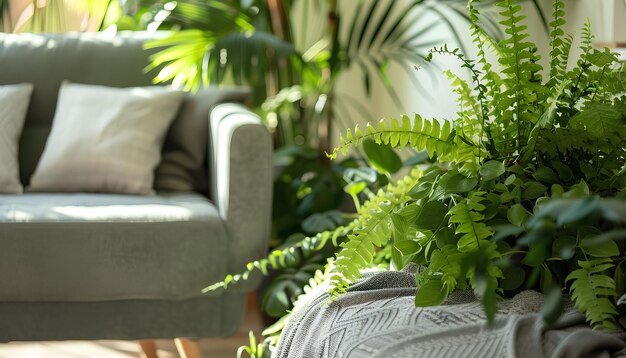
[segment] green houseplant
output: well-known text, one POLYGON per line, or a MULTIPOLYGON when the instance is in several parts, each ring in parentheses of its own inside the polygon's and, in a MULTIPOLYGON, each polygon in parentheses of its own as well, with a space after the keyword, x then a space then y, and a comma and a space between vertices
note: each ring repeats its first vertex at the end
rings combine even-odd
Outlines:
MULTIPOLYGON (((478 60, 469 60, 458 50, 445 47, 432 49, 431 55, 448 55, 457 58, 471 74, 471 83, 449 72, 459 98, 460 110, 455 120, 442 122, 419 117, 385 120, 374 126, 348 131, 330 157, 369 140, 399 148, 410 146, 437 157, 437 164, 425 169, 416 166, 408 176, 371 195, 360 207, 359 215, 354 221, 332 232, 321 233, 294 246, 317 246, 339 235, 348 235, 341 250, 317 280, 330 280, 333 294, 341 294, 349 284, 359 278, 359 270, 370 266, 381 251, 390 250, 391 261, 400 268, 413 261, 425 267, 416 276, 419 286, 415 299, 418 306, 438 305, 455 289, 472 289, 483 304, 489 321, 493 320, 498 299, 528 288, 540 290, 547 294, 545 316, 548 323, 558 318, 561 295, 569 293, 577 308, 594 328, 614 329, 617 315, 616 300, 624 291, 626 204, 625 138, 626 134, 626 76, 614 53, 593 48, 590 24, 585 24, 582 33, 582 54, 573 69, 566 68, 573 38, 563 32, 564 5, 561 0, 554 0, 550 36, 551 47, 549 76, 543 77, 536 46, 528 41, 519 4, 513 0, 498 1, 507 37, 499 43, 487 37, 478 22, 479 16, 473 1, 469 1, 472 35, 478 50, 478 60), (497 58, 497 65, 486 58, 489 48, 497 58)), ((249 265, 249 271, 280 265, 291 250, 282 250, 249 265)), ((214 289, 247 277, 247 271, 208 288, 214 289)))
MULTIPOLYGON (((160 29, 178 29, 171 36, 148 45, 161 49, 154 55, 152 66, 163 66, 156 76, 159 81, 172 80, 192 90, 206 84, 230 82, 252 86, 254 95, 253 104, 275 134, 276 150, 275 162, 280 165, 274 185, 274 203, 271 248, 287 247, 300 236, 336 228, 349 220, 354 208, 344 205, 344 187, 350 187, 350 195, 359 195, 360 191, 375 190, 387 181, 387 177, 361 167, 367 162, 361 159, 353 159, 331 164, 322 152, 329 149, 328 141, 331 123, 347 118, 348 107, 366 113, 349 94, 336 92, 336 82, 344 71, 356 67, 363 70, 363 86, 367 93, 375 80, 381 80, 393 98, 395 93, 387 78, 387 66, 397 64, 411 75, 413 63, 423 60, 432 42, 428 38, 433 32, 432 24, 438 20, 458 38, 451 23, 446 17, 459 16, 466 19, 467 15, 457 11, 465 0, 449 0, 441 2, 419 0, 404 3, 396 1, 360 1, 352 13, 341 9, 336 1, 323 1, 313 5, 305 1, 233 1, 179 2, 174 8, 169 1, 154 2, 138 1, 137 16, 121 18, 117 27, 157 25, 156 14, 168 13, 158 24, 160 29), (319 31, 301 30, 299 21, 305 29, 309 17, 320 17, 319 31), (312 31, 313 40, 306 40, 305 33, 312 31), (220 26, 215 22, 216 17, 222 19, 220 26)), ((263 309, 271 316, 281 316, 287 311, 315 270, 321 267, 333 250, 321 252, 302 250, 286 261, 286 268, 270 281, 261 298, 263 309)), ((496 26, 490 21, 490 32, 497 36, 496 26)))
POLYGON ((624 246, 618 239, 624 239, 624 202, 601 199, 625 194, 624 145, 626 126, 624 71, 616 68, 618 58, 607 50, 593 50, 589 23, 583 28, 582 55, 572 70, 566 68, 572 40, 561 28, 564 23, 563 2, 555 1, 550 37, 552 46, 549 78, 543 81, 536 47, 528 41, 518 3, 508 0, 499 2, 507 37, 497 44, 488 40, 477 23, 478 14, 471 1, 469 5, 474 41, 479 51, 479 61, 469 61, 457 50, 434 48, 431 53, 457 57, 472 74, 472 86, 449 72, 458 93, 462 110, 454 123, 424 120, 420 118, 384 121, 376 128, 369 126, 363 131, 349 132, 332 156, 367 137, 399 147, 409 144, 436 154, 445 167, 436 166, 407 180, 412 185, 390 197, 374 199, 376 208, 349 239, 338 256, 330 278, 337 294, 358 276, 358 269, 365 265, 375 246, 382 246, 392 239, 395 252, 394 262, 400 267, 411 261, 427 266, 418 276, 421 286, 416 296, 417 305, 439 305, 453 289, 471 287, 482 302, 489 318, 493 319, 497 298, 522 286, 533 288, 539 282, 546 293, 552 285, 569 292, 577 307, 594 327, 614 328, 615 298, 623 293, 623 282, 617 287, 614 278, 623 278, 624 246), (496 52, 502 75, 494 70, 483 53, 488 45, 496 52), (557 198, 588 198, 576 201, 553 201, 557 198), (557 210, 569 205, 564 213, 557 210))

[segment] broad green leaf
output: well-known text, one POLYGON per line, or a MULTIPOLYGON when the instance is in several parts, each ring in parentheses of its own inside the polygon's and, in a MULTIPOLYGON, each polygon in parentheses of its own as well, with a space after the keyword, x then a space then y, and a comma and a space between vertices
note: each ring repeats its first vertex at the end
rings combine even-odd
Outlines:
POLYGON ((455 236, 454 238, 455 233, 453 229, 449 227, 444 227, 439 230, 437 230, 435 234, 436 238, 436 243, 439 248, 443 248, 444 246, 451 245, 456 245, 455 236))
POLYGON ((435 231, 440 228, 447 225, 445 218, 448 213, 448 207, 444 202, 440 201, 431 201, 424 204, 422 209, 419 215, 416 220, 415 224, 419 227, 426 230, 435 231))
POLYGON ((367 139, 363 141, 363 149, 371 164, 378 170, 383 173, 393 174, 402 168, 402 161, 396 152, 388 145, 376 143, 373 139, 367 139))
POLYGON ((343 214, 340 211, 334 210, 321 213, 317 213, 310 216, 305 219, 302 223, 302 228, 306 233, 313 234, 329 230, 333 230, 338 226, 343 224, 344 222, 343 214))
POLYGON ((505 171, 505 167, 503 163, 495 160, 491 160, 483 164, 480 169, 479 172, 483 180, 490 180, 495 179, 502 175, 505 171))
POLYGON ((344 189, 345 192, 352 196, 355 196, 359 194, 367 187, 367 183, 365 182, 352 182, 345 186, 344 189))
POLYGON ((421 182, 417 184, 409 191, 408 195, 414 199, 418 200, 423 199, 429 196, 432 190, 433 184, 429 182, 421 182))
POLYGON ((544 321, 549 325, 553 325, 562 314, 562 293, 560 287, 557 285, 551 285, 547 291, 545 295, 544 303, 542 311, 542 316, 544 321))
POLYGON ((440 280, 432 279, 418 288, 417 292, 415 296, 415 305, 418 307, 424 307, 435 306, 439 305, 443 303, 447 297, 447 293, 443 286, 443 284, 440 280))
POLYGON ((594 237, 588 237, 580 241, 580 246, 583 251, 588 254, 595 257, 612 257, 620 255, 619 246, 613 241, 602 241, 598 240, 594 237))
POLYGON ((473 177, 469 178, 459 173, 449 172, 441 178, 440 184, 446 192, 453 193, 462 193, 467 192, 475 188, 478 183, 478 179, 473 177))
POLYGON ((571 168, 559 161, 555 160, 551 162, 552 167, 555 169, 562 181, 566 181, 566 182, 571 180, 574 174, 571 168))
POLYGON ((529 252, 523 260, 524 264, 532 267, 539 266, 549 257, 550 251, 545 243, 541 242, 537 242, 529 244, 529 252))
POLYGON ((545 264, 537 268, 540 268, 540 285, 541 291, 545 294, 548 292, 554 281, 552 272, 551 271, 545 264))
POLYGON ((530 214, 522 205, 518 203, 510 207, 507 211, 507 217, 509 221, 514 225, 518 226, 522 226, 526 222, 530 215, 530 214))
POLYGON ((542 166, 537 169, 533 175, 533 176, 537 181, 549 184, 554 184, 559 183, 559 178, 558 178, 556 173, 550 168, 545 166, 542 166))
POLYGON ((552 247, 552 256, 561 258, 566 260, 571 258, 574 256, 576 247, 577 241, 576 237, 564 235, 565 236, 558 236, 554 241, 552 247))
POLYGON ((505 290, 513 290, 519 287, 523 284, 525 277, 525 271, 521 267, 517 266, 511 266, 503 269, 503 273, 504 277, 500 281, 500 287, 505 290))
POLYGON ((522 195, 522 199, 526 200, 535 199, 545 194, 548 189, 547 187, 535 181, 530 181, 525 183, 523 188, 522 195))
POLYGON ((595 211, 598 207, 598 200, 591 198, 583 200, 579 200, 560 214, 557 219, 557 225, 564 225, 576 222, 589 215, 595 211))
POLYGON ((508 176, 504 182, 505 185, 509 185, 513 184, 516 179, 517 178, 515 174, 510 174, 512 175, 508 176))
POLYGON ((420 251, 421 247, 418 242, 411 240, 401 240, 403 241, 396 242, 395 241, 394 246, 403 256, 407 256, 414 255, 420 251))

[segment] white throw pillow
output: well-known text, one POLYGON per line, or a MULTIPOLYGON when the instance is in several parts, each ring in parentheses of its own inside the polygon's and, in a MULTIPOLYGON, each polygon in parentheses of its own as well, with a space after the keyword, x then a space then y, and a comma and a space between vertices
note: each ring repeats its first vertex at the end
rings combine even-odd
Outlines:
POLYGON ((19 176, 18 151, 18 143, 23 127, 33 86, 32 84, 24 84, 6 85, 0 86, 0 193, 21 193, 23 189, 19 176))
POLYGON ((30 182, 29 191, 64 192, 99 192, 129 194, 153 194, 154 169, 160 161, 161 149, 166 132, 176 114, 184 93, 163 87, 117 88, 64 82, 60 88, 56 111, 44 151, 30 182))

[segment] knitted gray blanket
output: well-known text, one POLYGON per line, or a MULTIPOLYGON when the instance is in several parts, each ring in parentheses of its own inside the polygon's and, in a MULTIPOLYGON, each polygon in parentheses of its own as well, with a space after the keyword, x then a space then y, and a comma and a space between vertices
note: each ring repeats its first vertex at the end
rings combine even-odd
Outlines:
POLYGON ((301 358, 422 357, 560 357, 566 358, 613 357, 626 357, 626 343, 623 332, 611 334, 593 331, 584 323, 584 317, 577 313, 571 304, 566 304, 566 312, 555 326, 547 328, 543 322, 540 313, 544 297, 535 291, 524 291, 513 298, 500 303, 494 325, 488 329, 481 305, 471 293, 461 292, 451 295, 443 306, 420 308, 414 306, 414 296, 416 291, 414 274, 409 272, 381 272, 366 276, 333 302, 327 305, 327 287, 320 286, 308 294, 293 312, 284 329, 273 357, 284 358, 301 358))

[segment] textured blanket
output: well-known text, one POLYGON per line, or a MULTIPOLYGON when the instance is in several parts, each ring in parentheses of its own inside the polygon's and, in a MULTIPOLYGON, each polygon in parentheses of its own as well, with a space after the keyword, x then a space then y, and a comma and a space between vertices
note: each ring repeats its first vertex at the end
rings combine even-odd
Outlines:
POLYGON ((367 276, 350 288, 348 292, 327 305, 327 287, 321 286, 309 293, 293 313, 281 335, 277 349, 273 356, 281 358, 301 358, 420 357, 586 357, 626 357, 626 344, 624 332, 610 334, 593 331, 585 325, 584 317, 577 313, 571 304, 566 304, 566 312, 556 324, 548 329, 543 322, 540 313, 544 297, 535 291, 524 291, 513 298, 499 303, 498 312, 493 326, 488 329, 482 308, 472 293, 461 292, 451 295, 444 305, 424 308, 414 307, 414 296, 416 291, 414 274, 409 272, 382 272, 367 276))

